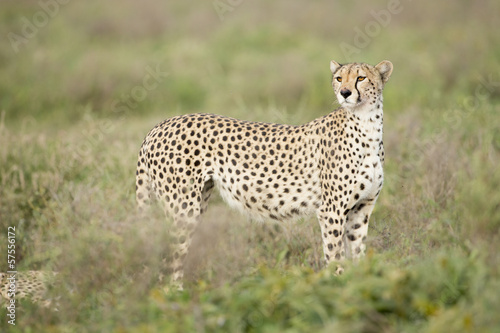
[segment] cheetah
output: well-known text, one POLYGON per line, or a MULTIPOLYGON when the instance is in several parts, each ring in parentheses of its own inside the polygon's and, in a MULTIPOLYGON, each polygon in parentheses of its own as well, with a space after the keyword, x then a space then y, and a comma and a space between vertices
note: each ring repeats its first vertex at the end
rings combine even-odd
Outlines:
POLYGON ((363 63, 340 64, 331 60, 332 85, 340 107, 326 115, 300 126, 246 121, 213 114, 194 114, 175 116, 156 125, 146 136, 139 151, 136 175, 136 200, 140 211, 144 211, 154 197, 160 201, 167 216, 173 218, 172 233, 175 245, 170 267, 172 286, 182 289, 183 263, 201 215, 205 212, 214 187, 218 188, 222 198, 231 206, 247 214, 254 219, 284 221, 315 214, 320 225, 326 264, 337 262, 337 274, 342 273, 341 262, 346 258, 357 260, 364 254, 369 218, 382 187, 384 155, 383 140, 383 89, 391 75, 394 65, 389 61, 383 61, 375 66, 363 63))
POLYGON ((51 299, 47 298, 47 294, 49 287, 53 285, 57 273, 49 271, 23 271, 25 272, 9 273, 0 272, 0 300, 5 303, 7 308, 20 299, 28 299, 34 303, 39 303, 46 307, 53 305, 51 299))

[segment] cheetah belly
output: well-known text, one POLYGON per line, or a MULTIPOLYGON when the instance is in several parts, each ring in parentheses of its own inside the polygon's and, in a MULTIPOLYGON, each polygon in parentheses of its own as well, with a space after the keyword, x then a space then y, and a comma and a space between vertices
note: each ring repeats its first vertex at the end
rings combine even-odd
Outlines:
POLYGON ((279 221, 293 220, 303 216, 313 215, 321 204, 321 191, 320 187, 319 176, 313 176, 310 180, 300 179, 296 181, 282 180, 287 177, 276 176, 276 179, 263 181, 259 182, 259 178, 243 181, 228 181, 227 177, 219 173, 214 173, 213 179, 219 191, 221 196, 228 205, 244 213, 254 220, 261 221, 269 219, 279 221), (278 183, 277 187, 273 186, 278 183))

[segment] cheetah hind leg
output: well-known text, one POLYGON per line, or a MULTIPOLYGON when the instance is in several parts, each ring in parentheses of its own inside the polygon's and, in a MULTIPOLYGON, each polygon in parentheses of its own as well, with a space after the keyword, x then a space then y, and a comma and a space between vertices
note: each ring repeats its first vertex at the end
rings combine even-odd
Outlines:
MULTIPOLYGON (((174 215, 174 224, 171 233, 173 242, 172 246, 173 254, 170 266, 171 273, 170 284, 166 291, 170 291, 170 288, 178 290, 183 290, 184 265, 194 233, 200 221, 201 216, 206 210, 208 205, 208 201, 213 191, 214 185, 213 180, 208 180, 204 185, 200 195, 201 201, 199 207, 193 208, 193 212, 192 216, 181 214, 174 215)), ((197 197, 197 193, 192 197, 197 197)))
POLYGON ((187 218, 176 217, 174 220, 174 225, 171 231, 172 249, 173 254, 171 258, 169 270, 171 274, 170 279, 170 284, 165 291, 176 290, 183 290, 184 265, 194 231, 199 223, 199 217, 187 218))

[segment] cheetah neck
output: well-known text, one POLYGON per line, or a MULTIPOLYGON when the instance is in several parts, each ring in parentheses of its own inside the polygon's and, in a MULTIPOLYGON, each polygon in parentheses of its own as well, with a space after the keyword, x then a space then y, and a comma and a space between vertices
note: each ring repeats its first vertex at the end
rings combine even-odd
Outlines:
POLYGON ((377 142, 382 140, 383 128, 383 105, 381 97, 378 101, 373 104, 367 105, 362 108, 353 110, 346 110, 351 116, 350 118, 356 122, 368 138, 370 138, 377 142))

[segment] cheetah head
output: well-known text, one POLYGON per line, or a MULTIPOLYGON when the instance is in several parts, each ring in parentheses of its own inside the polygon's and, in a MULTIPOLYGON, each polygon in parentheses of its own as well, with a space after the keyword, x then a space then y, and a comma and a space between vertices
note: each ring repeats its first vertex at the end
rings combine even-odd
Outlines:
POLYGON ((385 84, 389 79, 393 69, 393 64, 389 61, 385 60, 374 66, 363 63, 354 63, 343 65, 331 60, 330 66, 333 76, 332 85, 340 105, 345 108, 352 110, 360 110, 367 106, 370 108, 374 107, 377 102, 382 100, 382 91, 385 84))

